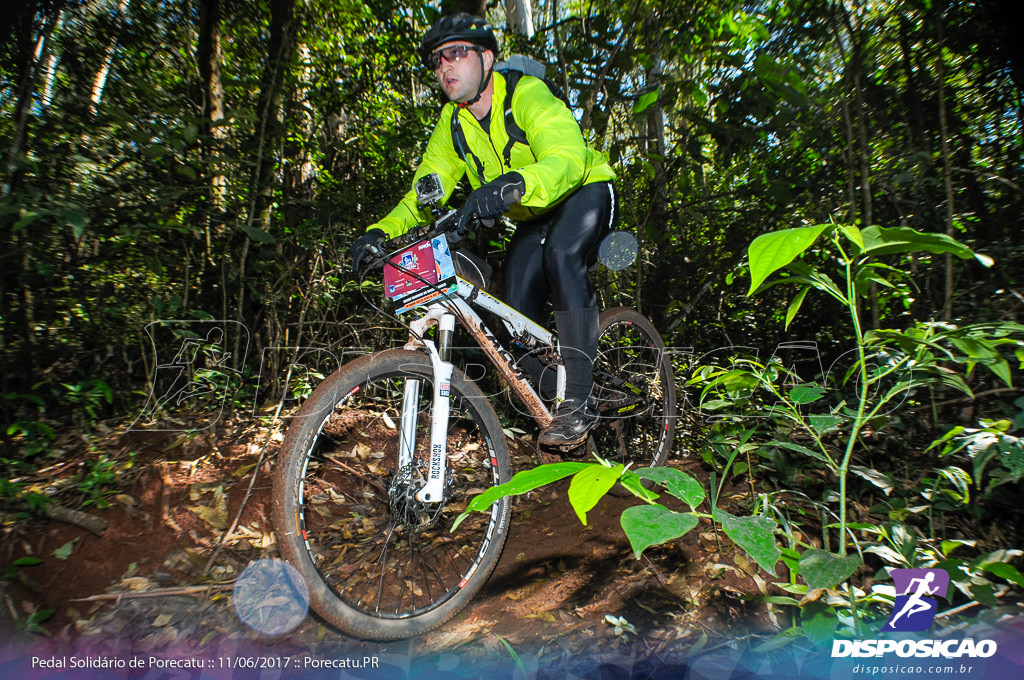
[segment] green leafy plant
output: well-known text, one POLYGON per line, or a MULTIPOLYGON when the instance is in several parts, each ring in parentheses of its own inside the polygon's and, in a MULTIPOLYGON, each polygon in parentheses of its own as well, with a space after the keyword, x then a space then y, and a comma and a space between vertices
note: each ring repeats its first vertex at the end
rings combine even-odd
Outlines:
POLYGON ((113 393, 109 385, 103 379, 95 378, 86 380, 76 384, 61 383, 67 392, 63 395, 63 400, 75 407, 83 414, 82 421, 91 425, 100 419, 100 410, 106 405, 113 404, 113 393))
POLYGON ((470 512, 487 510, 495 501, 508 496, 520 495, 546 485, 571 476, 568 498, 581 522, 585 525, 587 513, 618 483, 646 504, 627 508, 620 517, 620 524, 628 539, 637 559, 647 548, 679 538, 698 526, 703 518, 713 520, 731 540, 748 554, 764 569, 773 574, 781 553, 773 536, 777 525, 773 519, 763 516, 737 517, 719 508, 713 508, 711 513, 697 511, 707 497, 700 482, 685 472, 671 468, 645 468, 633 471, 624 466, 599 459, 597 463, 566 462, 543 465, 517 473, 509 482, 489 489, 475 497, 455 522, 453 531, 470 512), (645 481, 653 483, 688 506, 690 511, 678 512, 656 502, 660 495, 644 486, 645 481))
POLYGON ((5 427, 5 434, 21 446, 22 457, 26 459, 47 452, 55 438, 55 434, 51 426, 42 420, 42 415, 45 408, 45 401, 38 394, 24 394, 11 392, 1 396, 6 407, 17 413, 16 419, 5 427))
POLYGON ((40 420, 21 419, 9 425, 6 429, 6 434, 14 440, 22 444, 22 456, 27 459, 49 451, 55 436, 53 429, 46 423, 40 420))
POLYGON ((42 560, 36 557, 28 556, 18 559, 6 566, 4 570, 4 577, 7 579, 11 579, 16 577, 20 569, 37 565, 42 563, 42 560))
MULTIPOLYGON (((989 494, 998 487, 1006 484, 1019 482, 1024 475, 1024 442, 1012 433, 1022 426, 1023 411, 1013 421, 1006 419, 982 419, 977 428, 954 427, 932 444, 931 448, 939 448, 941 456, 946 457, 962 453, 967 455, 973 467, 972 479, 977 489, 989 494)), ((1024 405, 1024 397, 1016 402, 1017 407, 1024 405)))
POLYGON ((24 619, 19 619, 16 623, 17 628, 24 632, 33 634, 50 635, 49 631, 42 627, 41 623, 52 617, 55 612, 53 609, 37 609, 24 619))
POLYGON ((85 494, 86 498, 83 505, 95 504, 101 508, 110 506, 105 497, 116 491, 112 488, 117 481, 118 475, 132 467, 134 460, 135 452, 130 452, 128 461, 120 461, 111 458, 104 454, 100 455, 98 459, 92 462, 88 471, 76 485, 77 490, 85 494))
MULTIPOLYGON (((824 397, 824 386, 804 383, 786 389, 778 376, 787 372, 784 367, 749 362, 745 370, 737 369, 734 374, 754 379, 776 399, 776 413, 809 437, 809 445, 778 441, 773 443, 822 462, 839 480, 839 560, 847 554, 847 486, 853 453, 864 430, 898 406, 910 391, 925 383, 921 375, 910 369, 922 367, 902 347, 941 354, 941 347, 932 339, 922 338, 917 330, 907 333, 899 331, 865 332, 861 317, 860 301, 868 297, 872 285, 891 288, 895 269, 879 261, 878 257, 919 252, 948 253, 964 259, 975 257, 988 266, 992 262, 945 234, 923 233, 907 228, 890 228, 824 224, 774 232, 760 236, 748 248, 751 279, 748 295, 755 295, 773 285, 786 284, 798 287, 785 315, 787 328, 811 291, 822 292, 840 303, 847 311, 855 343, 853 364, 840 380, 845 384, 852 381, 855 392, 851 402, 813 415, 804 409, 824 397), (801 258, 822 237, 828 245, 826 265, 816 266, 801 258), (841 429, 842 445, 836 451, 822 437, 833 428, 841 429), (825 268, 829 261, 837 263, 838 272, 832 273, 825 268), (786 274, 769 283, 768 278, 783 269, 786 274)), ((998 344, 984 337, 973 337, 968 344, 972 360, 980 360, 983 355, 998 365, 998 344)), ((716 379, 727 382, 733 374, 725 373, 716 379)), ((934 361, 927 367, 941 373, 934 361)))
MULTIPOLYGON (((846 309, 856 345, 851 364, 843 371, 834 371, 821 382, 808 381, 779 362, 740 357, 724 367, 704 370, 702 401, 720 409, 755 400, 772 404, 769 416, 777 436, 762 446, 798 455, 820 464, 838 479, 837 520, 823 525, 838 532, 838 551, 792 545, 782 552, 792 581, 776 585, 804 599, 780 601, 776 604, 802 604, 798 628, 811 639, 825 639, 839 622, 859 626, 858 612, 878 601, 878 596, 845 585, 841 593, 833 589, 849 580, 863 564, 863 552, 876 552, 888 558, 914 551, 909 530, 898 522, 882 527, 868 523, 850 523, 847 516, 849 475, 857 475, 889 495, 895 483, 882 472, 853 464, 853 454, 866 431, 883 427, 903 400, 924 388, 945 387, 973 395, 966 378, 980 363, 1006 385, 1011 384, 1010 366, 1003 353, 1009 347, 1019 356, 1021 327, 1012 323, 980 324, 962 327, 936 322, 919 323, 902 330, 863 330, 860 307, 874 286, 893 290, 902 273, 877 258, 910 253, 948 253, 963 258, 976 257, 988 266, 992 262, 946 235, 921 233, 908 229, 822 225, 763 234, 750 245, 751 296, 779 283, 798 287, 784 315, 787 328, 811 291, 826 293, 846 309), (855 530, 885 538, 882 544, 861 547, 855 530), (820 266, 804 256, 820 241, 825 241, 820 266), (846 397, 830 405, 825 396, 838 393, 846 397), (815 590, 831 593, 826 597, 807 601, 815 590), (848 555, 851 544, 857 544, 857 553, 848 555), (795 582, 798 574, 807 585, 795 582), (892 546, 901 539, 901 550, 892 546)), ((937 466, 920 481, 921 508, 930 513, 968 504, 972 476, 956 465, 937 466)), ((1011 451, 1016 442, 1003 438, 992 423, 979 432, 956 428, 939 443, 950 453, 972 445, 987 452, 978 461, 975 477, 998 455, 999 443, 1011 451)), ((930 561, 961 572, 968 580, 978 578, 979 565, 948 561, 941 555, 930 561)), ((1013 579, 1015 569, 1003 561, 1001 569, 1013 579)), ((830 545, 827 531, 822 544, 830 545)))

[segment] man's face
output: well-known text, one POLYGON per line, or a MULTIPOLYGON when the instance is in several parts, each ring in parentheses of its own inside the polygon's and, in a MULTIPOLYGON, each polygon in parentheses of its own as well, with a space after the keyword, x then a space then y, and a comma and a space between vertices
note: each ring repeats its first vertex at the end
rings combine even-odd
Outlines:
POLYGON ((443 45, 431 55, 436 62, 435 73, 443 90, 449 99, 456 102, 465 102, 474 97, 478 90, 484 73, 493 65, 493 53, 469 42, 461 41, 453 41, 443 45), (481 68, 481 55, 483 59, 483 72, 481 68))

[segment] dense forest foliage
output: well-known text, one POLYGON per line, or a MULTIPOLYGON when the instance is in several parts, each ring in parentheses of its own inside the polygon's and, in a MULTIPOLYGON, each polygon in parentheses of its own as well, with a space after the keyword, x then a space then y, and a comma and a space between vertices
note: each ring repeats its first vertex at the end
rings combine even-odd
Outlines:
MULTIPOLYGON (((912 355, 930 381, 910 392, 900 412, 859 423, 842 476, 856 468, 861 511, 908 523, 925 539, 947 536, 980 541, 974 555, 1024 546, 1013 526, 991 532, 992 517, 1020 519, 1019 506, 1008 500, 1024 472, 1024 451, 1014 434, 1024 422, 1012 385, 1018 365, 1024 258, 1024 65, 1012 0, 713 0, 693 2, 538 0, 533 7, 534 36, 503 32, 505 48, 542 59, 567 94, 588 140, 610 157, 619 176, 622 225, 642 244, 637 266, 620 273, 596 272, 603 303, 637 306, 653 319, 670 347, 690 347, 720 363, 769 358, 780 343, 813 343, 825 368, 873 331, 912 355), (904 229, 954 238, 984 257, 965 260, 935 248, 882 250, 849 307, 813 290, 792 307, 792 286, 769 286, 748 297, 748 246, 760 235, 823 224, 904 229)), ((103 419, 133 419, 145 403, 154 358, 144 329, 163 320, 223 320, 248 330, 228 342, 232 402, 241 410, 279 399, 280 384, 256 393, 257 376, 280 375, 295 347, 342 348, 386 344, 399 327, 363 301, 379 297, 372 278, 361 284, 348 273, 347 246, 404 193, 443 99, 414 52, 420 35, 441 13, 436 5, 388 0, 35 0, 10 5, 0 53, 4 189, 0 202, 0 354, 5 476, 45 463, 52 440, 69 427, 92 431, 103 419)), ((764 513, 780 488, 815 498, 798 514, 815 516, 833 478, 804 444, 768 445, 790 432, 694 420, 677 445, 700 454, 720 475, 757 477, 764 513)), ((839 238, 806 244, 791 278, 840 267, 848 251, 839 238)), ((680 373, 691 406, 721 407, 724 385, 697 371, 680 373)), ((499 263, 501 243, 490 234, 478 242, 499 263)), ((835 407, 831 432, 842 431, 843 406, 835 407)), ((499 5, 488 16, 500 30, 506 21, 499 5)), ((1009 564, 998 576, 1024 580, 1009 564)))

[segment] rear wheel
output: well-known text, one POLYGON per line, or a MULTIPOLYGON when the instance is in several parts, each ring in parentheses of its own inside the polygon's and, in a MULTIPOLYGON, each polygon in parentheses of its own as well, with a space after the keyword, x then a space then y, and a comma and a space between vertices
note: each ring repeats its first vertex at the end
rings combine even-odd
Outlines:
POLYGON ((599 422, 591 432, 590 442, 596 453, 603 458, 642 467, 664 465, 672 445, 677 421, 676 394, 672 366, 661 337, 649 320, 634 309, 622 307, 605 310, 601 313, 599 323, 600 332, 594 376, 594 394, 598 401, 599 422))
POLYGON ((385 640, 412 637, 438 626, 465 607, 486 581, 501 554, 508 527, 510 499, 498 500, 487 513, 472 513, 453 533, 452 526, 473 495, 510 479, 508 452, 500 423, 485 395, 457 369, 451 380, 448 434, 447 486, 443 503, 422 503, 414 497, 428 476, 433 375, 429 358, 418 352, 393 350, 360 357, 333 374, 309 396, 285 437, 274 478, 274 521, 281 553, 307 580, 312 608, 332 625, 359 637, 385 640), (404 404, 416 410, 403 421, 414 425, 415 435, 410 464, 398 467, 404 404))

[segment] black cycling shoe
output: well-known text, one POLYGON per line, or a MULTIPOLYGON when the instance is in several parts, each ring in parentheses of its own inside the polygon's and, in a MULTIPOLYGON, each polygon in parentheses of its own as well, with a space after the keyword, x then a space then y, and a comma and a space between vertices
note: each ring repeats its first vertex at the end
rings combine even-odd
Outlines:
POLYGON ((598 422, 598 415, 588 400, 567 398, 557 405, 551 425, 540 433, 537 443, 547 446, 576 446, 584 442, 590 430, 598 422))

